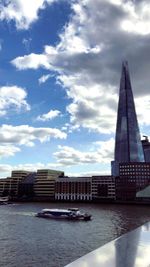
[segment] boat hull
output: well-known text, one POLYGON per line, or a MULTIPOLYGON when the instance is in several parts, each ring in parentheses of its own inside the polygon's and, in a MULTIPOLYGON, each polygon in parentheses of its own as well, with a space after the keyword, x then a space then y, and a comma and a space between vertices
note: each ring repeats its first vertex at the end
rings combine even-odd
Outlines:
POLYGON ((91 220, 91 215, 81 215, 77 216, 76 214, 76 216, 66 215, 56 216, 49 214, 37 213, 36 216, 37 217, 49 219, 54 219, 58 220, 56 219, 60 220, 62 219, 69 220, 75 220, 73 221, 80 220, 87 221, 91 220))

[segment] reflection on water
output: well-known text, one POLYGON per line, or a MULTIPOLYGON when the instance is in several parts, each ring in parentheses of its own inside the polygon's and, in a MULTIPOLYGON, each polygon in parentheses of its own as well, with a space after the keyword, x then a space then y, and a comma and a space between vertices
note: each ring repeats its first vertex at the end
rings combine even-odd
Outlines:
MULTIPOLYGON (((34 266, 39 267, 61 267, 114 239, 127 231, 143 224, 150 219, 150 208, 143 206, 109 205, 69 203, 25 203, 17 205, 0 206, 0 267, 15 267, 26 266, 30 267, 34 266), (73 222, 71 221, 43 220, 45 219, 35 217, 35 213, 39 211, 43 208, 67 208, 69 207, 78 207, 83 210, 92 214, 93 220, 88 222, 78 221, 73 222)), ((119 250, 119 244, 116 243, 117 252, 119 250)), ((124 246, 128 246, 128 243, 124 243, 124 246)), ((136 254, 136 249, 134 246, 134 250, 136 254)))

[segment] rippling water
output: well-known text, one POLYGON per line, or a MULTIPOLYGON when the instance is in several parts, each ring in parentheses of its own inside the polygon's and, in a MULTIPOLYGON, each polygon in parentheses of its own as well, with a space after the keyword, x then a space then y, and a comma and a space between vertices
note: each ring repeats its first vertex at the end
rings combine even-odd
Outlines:
POLYGON ((76 259, 114 239, 124 233, 139 226, 144 223, 150 220, 150 207, 146 206, 138 206, 93 204, 47 203, 25 203, 21 204, 0 206, 0 267, 19 267, 23 266, 30 267, 62 267, 76 259), (78 207, 83 210, 92 214, 94 220, 86 222, 82 221, 49 220, 35 217, 35 213, 39 211, 43 208, 67 208, 70 207, 78 207))

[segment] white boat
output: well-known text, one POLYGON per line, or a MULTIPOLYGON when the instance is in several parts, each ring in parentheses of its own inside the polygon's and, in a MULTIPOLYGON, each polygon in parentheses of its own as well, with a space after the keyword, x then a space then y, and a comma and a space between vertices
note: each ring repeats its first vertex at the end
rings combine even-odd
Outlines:
POLYGON ((5 197, 0 197, 0 205, 5 205, 9 203, 9 197, 7 196, 5 197))
POLYGON ((82 220, 87 221, 91 219, 91 215, 90 214, 81 212, 78 208, 71 208, 67 209, 44 209, 40 212, 37 213, 36 216, 39 217, 51 219, 59 219, 76 220, 82 220))

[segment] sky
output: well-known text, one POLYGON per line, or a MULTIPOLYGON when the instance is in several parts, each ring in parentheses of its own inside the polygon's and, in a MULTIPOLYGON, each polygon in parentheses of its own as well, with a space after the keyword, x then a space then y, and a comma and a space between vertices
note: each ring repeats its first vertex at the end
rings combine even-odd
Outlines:
POLYGON ((122 60, 128 61, 133 91, 140 130, 141 135, 149 135, 150 125, 150 14, 150 0, 25 0, 0 0, 0 7, 0 177, 10 176, 12 170, 21 169, 33 171, 40 169, 54 169, 64 171, 66 175, 75 176, 111 174, 110 163, 114 156, 114 144, 119 88, 122 60))

